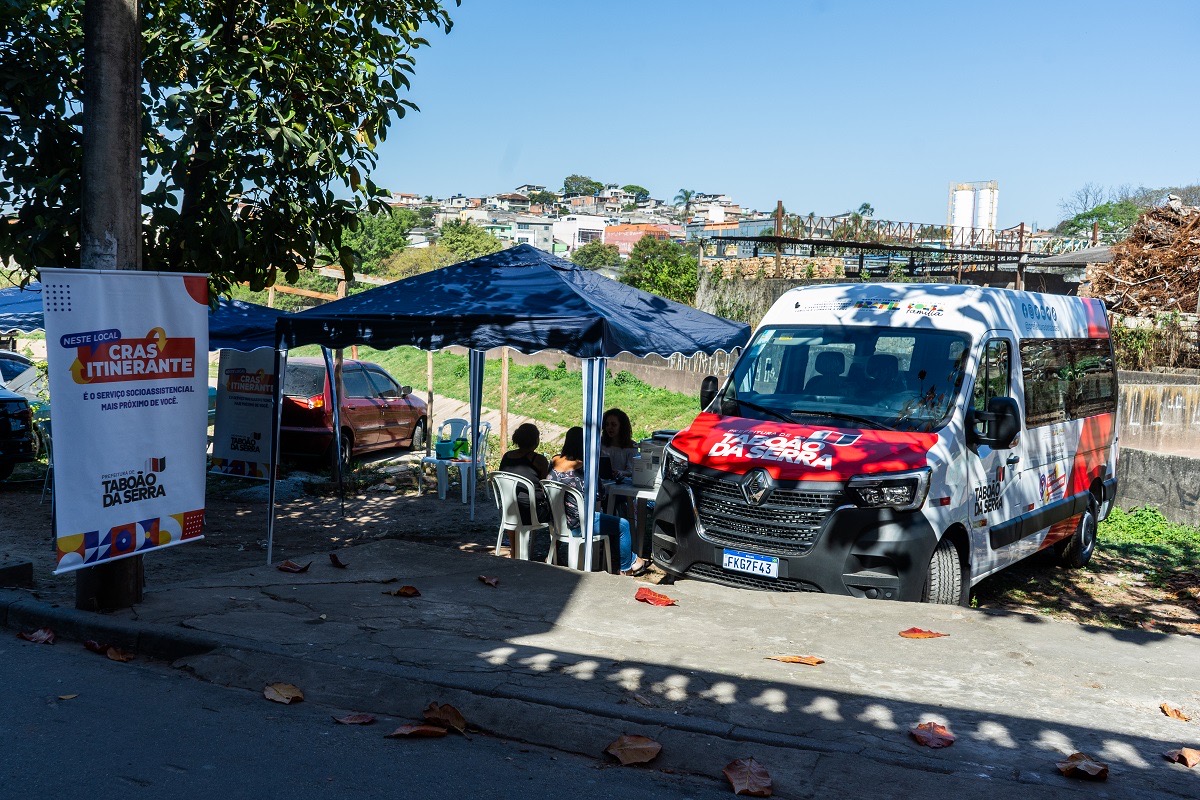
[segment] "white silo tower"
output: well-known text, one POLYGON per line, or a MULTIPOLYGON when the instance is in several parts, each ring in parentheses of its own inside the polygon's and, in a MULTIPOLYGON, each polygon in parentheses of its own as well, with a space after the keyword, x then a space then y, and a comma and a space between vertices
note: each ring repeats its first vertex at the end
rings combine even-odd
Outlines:
POLYGON ((996 181, 984 181, 980 182, 950 184, 947 225, 954 227, 995 230, 996 226, 998 201, 998 186, 996 181))

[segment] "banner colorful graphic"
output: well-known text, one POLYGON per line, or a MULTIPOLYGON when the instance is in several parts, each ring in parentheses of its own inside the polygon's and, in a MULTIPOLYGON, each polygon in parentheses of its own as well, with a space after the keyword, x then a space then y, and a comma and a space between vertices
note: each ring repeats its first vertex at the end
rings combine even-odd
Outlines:
POLYGON ((203 537, 204 516, 208 325, 206 276, 154 272, 42 269, 42 277, 54 455, 57 574, 203 537))
POLYGON ((248 352, 225 350, 221 351, 218 375, 216 414, 211 471, 223 474, 251 478, 266 479, 269 473, 273 426, 272 405, 276 377, 274 373, 274 351, 267 347, 248 352))

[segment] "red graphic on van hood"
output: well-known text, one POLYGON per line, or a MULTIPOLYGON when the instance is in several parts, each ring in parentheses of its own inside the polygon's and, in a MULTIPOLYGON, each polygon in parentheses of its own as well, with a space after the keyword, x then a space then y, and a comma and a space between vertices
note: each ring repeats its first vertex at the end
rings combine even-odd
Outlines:
POLYGON ((783 480, 844 481, 857 475, 905 471, 927 466, 927 454, 939 437, 935 434, 778 422, 701 413, 689 427, 674 437, 672 446, 687 456, 691 462, 738 475, 757 467, 765 468, 774 478, 783 480))

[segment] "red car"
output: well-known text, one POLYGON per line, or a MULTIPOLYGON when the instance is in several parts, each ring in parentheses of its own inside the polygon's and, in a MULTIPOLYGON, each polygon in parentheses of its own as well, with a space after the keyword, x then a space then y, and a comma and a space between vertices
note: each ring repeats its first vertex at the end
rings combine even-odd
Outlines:
MULTIPOLYGON (((402 386, 378 364, 347 359, 343 363, 342 381, 344 389, 340 407, 343 448, 343 465, 348 466, 354 458, 365 452, 398 447, 423 448, 427 431, 426 403, 412 392, 411 386, 402 386)), ((283 455, 317 457, 331 457, 334 440, 333 431, 332 395, 324 361, 318 358, 290 358, 286 364, 280 437, 280 450, 283 455)))

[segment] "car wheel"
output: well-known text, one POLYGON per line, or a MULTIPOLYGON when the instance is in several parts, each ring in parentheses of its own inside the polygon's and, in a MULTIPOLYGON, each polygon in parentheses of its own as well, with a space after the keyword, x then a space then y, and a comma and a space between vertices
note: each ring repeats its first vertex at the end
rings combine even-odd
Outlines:
POLYGON ((922 597, 923 602, 938 604, 956 605, 962 603, 962 569, 960 554, 954 543, 947 538, 943 538, 939 543, 930 561, 922 597))
POLYGON ((5 461, 0 461, 0 481, 9 479, 15 468, 15 462, 5 461))
POLYGON ((1098 504, 1094 495, 1089 494, 1088 508, 1082 515, 1076 532, 1069 538, 1055 546, 1058 564, 1064 568, 1075 569, 1084 567, 1090 560, 1095 550, 1097 535, 1098 504))
POLYGON ((425 438, 426 434, 425 430, 426 422, 423 417, 415 425, 409 447, 410 450, 416 450, 423 449, 425 445, 425 438))
POLYGON ((347 475, 351 472, 353 465, 354 457, 353 448, 354 446, 353 433, 348 429, 342 431, 341 442, 341 451, 339 455, 342 474, 347 475))

